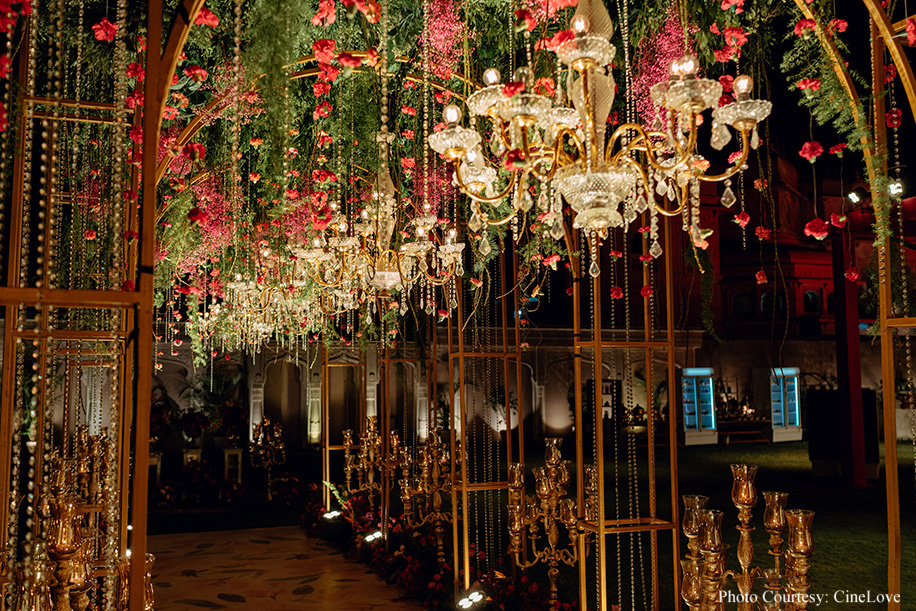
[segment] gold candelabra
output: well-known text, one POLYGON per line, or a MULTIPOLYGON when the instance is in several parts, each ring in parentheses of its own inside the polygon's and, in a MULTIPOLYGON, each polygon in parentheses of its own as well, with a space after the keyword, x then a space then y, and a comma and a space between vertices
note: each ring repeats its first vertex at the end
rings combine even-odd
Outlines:
MULTIPOLYGON (((540 562, 547 562, 550 582, 550 602, 557 601, 557 580, 560 562, 572 567, 579 559, 577 545, 579 534, 576 500, 565 498, 570 478, 567 460, 562 460, 559 446, 561 439, 548 437, 545 455, 545 466, 532 469, 535 476, 535 495, 525 495, 524 466, 518 463, 509 465, 508 511, 510 538, 510 550, 518 567, 526 569, 540 562), (569 538, 569 547, 560 547, 560 537, 559 522, 566 527, 569 538), (527 527, 530 543, 531 560, 524 559, 524 534, 527 527), (547 545, 539 549, 537 542, 546 535, 547 545)), ((586 486, 586 520, 596 518, 594 498, 597 492, 597 479, 593 469, 588 471, 586 486)))
POLYGON ((440 565, 445 561, 444 546, 445 524, 452 522, 452 512, 443 510, 443 501, 450 493, 452 484, 449 463, 449 454, 440 437, 441 429, 437 427, 429 432, 426 445, 420 450, 419 456, 414 462, 406 458, 407 469, 404 473, 405 477, 400 480, 402 501, 404 506, 404 514, 408 525, 415 528, 425 524, 431 524, 437 545, 437 558, 440 565), (410 472, 413 465, 420 474, 411 478, 410 472), (414 520, 414 509, 419 517, 414 520))
POLYGON ((724 512, 707 508, 708 498, 700 495, 683 495, 685 510, 682 526, 688 541, 688 553, 681 563, 683 573, 682 598, 691 610, 723 611, 727 600, 733 599, 725 594, 726 579, 732 577, 738 588, 737 602, 739 611, 752 611, 761 603, 763 608, 775 611, 781 609, 803 611, 808 608, 808 580, 809 560, 813 552, 811 529, 814 512, 807 510, 785 510, 788 492, 763 492, 765 504, 764 526, 768 534, 773 566, 769 568, 751 567, 755 553, 750 533, 756 528, 751 525, 752 509, 756 506, 757 494, 754 482, 757 466, 733 464, 731 468, 733 478, 732 501, 738 511, 739 540, 737 550, 740 571, 724 569, 728 546, 723 544, 721 531, 724 512), (758 577, 765 579, 764 588, 770 593, 762 598, 752 592, 758 577), (782 539, 788 528, 788 542, 782 539))
POLYGON ((357 454, 353 454, 353 431, 349 429, 343 431, 345 456, 344 470, 345 474, 345 489, 351 494, 367 491, 371 509, 375 507, 375 494, 381 494, 383 474, 386 472, 393 473, 399 466, 406 478, 410 468, 409 453, 401 447, 398 435, 393 430, 389 434, 389 445, 387 457, 383 450, 382 438, 377 429, 377 416, 368 416, 366 430, 361 436, 357 454), (355 472, 357 479, 357 486, 353 487, 353 476, 355 472))
POLYGON ((285 445, 282 438, 282 426, 276 423, 271 423, 270 419, 265 416, 262 422, 254 427, 253 440, 250 445, 252 466, 257 468, 264 467, 267 474, 267 500, 272 501, 272 467, 286 462, 285 445))

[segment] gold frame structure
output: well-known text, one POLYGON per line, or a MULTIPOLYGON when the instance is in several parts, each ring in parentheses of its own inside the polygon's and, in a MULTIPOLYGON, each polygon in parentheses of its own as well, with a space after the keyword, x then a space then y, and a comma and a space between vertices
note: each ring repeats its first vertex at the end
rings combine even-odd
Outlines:
MULTIPOLYGON (((358 362, 332 362, 327 347, 323 346, 320 348, 321 376, 321 436, 322 478, 323 482, 333 482, 340 474, 332 474, 330 468, 330 457, 332 451, 345 451, 345 446, 341 444, 332 444, 330 438, 330 389, 328 383, 331 369, 348 368, 353 368, 357 370, 356 377, 361 385, 358 394, 359 404, 357 418, 360 434, 365 432, 367 412, 366 389, 367 379, 365 353, 360 353, 358 362)), ((328 486, 322 485, 322 498, 324 507, 330 508, 332 503, 332 492, 328 486)), ((353 448, 358 448, 360 444, 355 444, 353 448)), ((351 352, 358 352, 355 348, 351 352)))

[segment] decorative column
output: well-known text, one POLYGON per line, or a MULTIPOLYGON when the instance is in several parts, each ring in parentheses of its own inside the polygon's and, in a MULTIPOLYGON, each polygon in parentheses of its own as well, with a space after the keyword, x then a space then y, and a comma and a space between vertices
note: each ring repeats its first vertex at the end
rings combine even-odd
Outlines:
POLYGON ((265 382, 264 369, 264 363, 260 355, 255 355, 248 379, 249 391, 249 442, 254 440, 253 433, 254 427, 262 423, 264 415, 264 386, 265 382))

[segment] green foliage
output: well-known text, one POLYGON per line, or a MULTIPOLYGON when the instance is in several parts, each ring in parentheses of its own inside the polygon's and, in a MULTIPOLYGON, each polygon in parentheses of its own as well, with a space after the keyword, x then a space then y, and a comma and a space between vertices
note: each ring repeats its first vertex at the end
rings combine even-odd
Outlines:
POLYGON ((701 309, 700 313, 703 326, 707 333, 718 342, 722 341, 715 329, 713 312, 711 306, 713 298, 715 281, 710 257, 707 251, 695 248, 690 250, 685 249, 684 258, 688 267, 699 270, 704 270, 700 274, 701 293, 700 300, 701 309))

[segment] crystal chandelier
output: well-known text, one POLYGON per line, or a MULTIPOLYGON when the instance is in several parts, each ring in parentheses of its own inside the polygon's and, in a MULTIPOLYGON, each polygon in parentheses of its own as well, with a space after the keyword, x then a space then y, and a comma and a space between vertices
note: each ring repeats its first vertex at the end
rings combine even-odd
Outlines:
POLYGON ((687 54, 669 65, 669 80, 652 87, 651 99, 663 109, 665 120, 649 130, 636 123, 623 124, 606 138, 605 124, 614 100, 615 83, 610 67, 616 51, 606 35, 590 32, 590 19, 582 13, 571 20, 574 36, 556 49, 559 61, 569 68, 566 91, 573 105, 565 104, 561 83, 556 101, 534 92, 534 75, 528 67, 519 68, 512 83, 501 84, 499 72, 492 67, 483 74, 484 86, 466 99, 470 115, 489 118, 493 128, 488 149, 509 175, 504 188, 497 190, 501 172, 487 163, 482 134, 460 125, 463 113, 454 103, 443 110, 447 128, 428 137, 429 146, 452 163, 455 183, 471 200, 470 230, 482 232, 480 251, 489 250, 486 235, 487 226, 505 224, 535 207, 530 188, 540 186, 538 209, 555 240, 563 237, 561 195, 575 212, 573 226, 588 233, 592 257, 591 275, 598 276, 597 245, 610 228, 630 226, 644 212, 650 215, 651 256, 661 255, 657 229, 658 215, 681 216, 695 246, 704 247, 708 233, 699 226, 700 182, 727 182, 723 204, 730 205, 736 200, 728 179, 743 169, 750 149, 758 146, 757 125, 771 113, 771 102, 751 99, 752 77, 741 75, 734 80, 735 101, 715 109, 723 91, 720 82, 698 76, 698 59, 687 54), (714 108, 711 146, 721 150, 731 138, 729 127, 740 132, 741 155, 723 174, 707 174, 709 162, 697 152, 697 133, 703 111, 714 108), (508 213, 496 209, 506 198, 511 198, 508 213))

